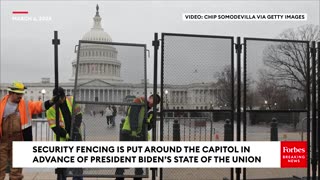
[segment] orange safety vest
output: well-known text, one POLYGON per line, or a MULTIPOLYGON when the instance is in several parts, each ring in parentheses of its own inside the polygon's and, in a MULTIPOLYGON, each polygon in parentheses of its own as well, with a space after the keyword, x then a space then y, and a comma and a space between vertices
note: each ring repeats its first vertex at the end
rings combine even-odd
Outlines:
MULTIPOLYGON (((18 105, 18 110, 20 114, 21 128, 21 130, 25 129, 31 126, 32 120, 32 115, 35 114, 40 114, 44 109, 44 103, 43 103, 40 101, 29 101, 22 99, 21 100, 18 105)), ((0 138, 2 135, 2 127, 3 115, 5 107, 9 97, 9 95, 7 95, 3 97, 0 104, 0 138)))

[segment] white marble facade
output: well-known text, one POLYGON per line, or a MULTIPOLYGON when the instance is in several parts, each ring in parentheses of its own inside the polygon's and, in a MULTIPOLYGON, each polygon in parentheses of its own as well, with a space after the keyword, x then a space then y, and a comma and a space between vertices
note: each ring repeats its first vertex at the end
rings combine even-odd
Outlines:
MULTIPOLYGON (((121 59, 118 59, 118 52, 116 48, 108 45, 90 44, 84 44, 81 48, 79 59, 78 84, 78 100, 84 101, 107 102, 124 102, 127 96, 144 96, 144 83, 134 84, 123 83, 120 72, 121 68, 121 59)), ((164 108, 177 109, 208 109, 212 107, 216 108, 217 96, 219 96, 220 91, 212 86, 212 83, 194 83, 187 85, 172 85, 168 86, 163 90, 167 90, 167 94, 164 93, 163 101, 164 103, 164 108)), ((47 99, 51 98, 54 85, 48 78, 42 78, 42 82, 26 83, 27 88, 25 98, 30 100, 47 99), (40 93, 42 89, 46 90, 45 94, 40 93)), ((99 7, 97 6, 97 10, 93 20, 93 28, 83 36, 82 40, 98 41, 107 42, 113 42, 109 34, 105 32, 101 26, 101 18, 99 14, 99 7)), ((76 65, 76 59, 74 59, 72 63, 72 77, 68 82, 60 83, 60 86, 66 89, 66 94, 72 95, 73 94, 76 65)), ((4 96, 7 92, 8 83, 2 83, 0 87, 0 95, 4 96)), ((148 83, 147 91, 148 95, 153 94, 153 85, 148 83)), ((157 86, 160 90, 160 85, 157 86)))

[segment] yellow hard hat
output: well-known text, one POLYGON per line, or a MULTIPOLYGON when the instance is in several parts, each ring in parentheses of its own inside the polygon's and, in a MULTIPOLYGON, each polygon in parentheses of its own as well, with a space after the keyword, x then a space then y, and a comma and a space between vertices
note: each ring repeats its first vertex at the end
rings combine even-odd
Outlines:
POLYGON ((11 85, 12 86, 9 86, 7 90, 10 92, 18 93, 23 94, 25 93, 25 89, 27 89, 24 85, 24 84, 18 81, 13 81, 11 85))

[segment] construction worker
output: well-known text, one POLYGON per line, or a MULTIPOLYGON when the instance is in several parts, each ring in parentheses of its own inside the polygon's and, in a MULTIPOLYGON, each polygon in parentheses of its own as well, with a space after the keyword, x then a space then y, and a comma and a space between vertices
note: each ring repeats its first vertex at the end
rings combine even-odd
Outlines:
MULTIPOLYGON (((145 99, 144 97, 136 98, 132 101, 138 105, 133 105, 128 108, 126 117, 125 117, 121 131, 120 136, 120 141, 147 141, 148 139, 148 133, 146 132, 146 128, 149 132, 153 127, 152 126, 154 118, 153 116, 153 112, 152 108, 154 103, 159 104, 161 100, 160 96, 159 95, 153 96, 155 95, 151 95, 148 99, 146 103, 147 103, 147 110, 146 110, 144 105, 142 104, 145 104, 145 99), (145 112, 148 112, 147 119, 145 117, 145 112)), ((124 168, 117 168, 116 171, 116 180, 123 180, 124 168), (121 176, 123 177, 118 177, 121 176)), ((143 173, 143 169, 141 168, 135 168, 135 175, 142 175, 143 173)), ((143 178, 135 177, 137 178, 132 178, 135 180, 140 180, 143 178)))
POLYGON ((32 141, 32 125, 31 127, 32 119, 32 115, 38 114, 47 109, 55 103, 53 101, 49 100, 44 103, 40 101, 29 101, 22 99, 26 88, 22 82, 14 81, 7 89, 9 93, 2 98, 0 106, 0 180, 4 180, 7 166, 9 163, 10 175, 9 173, 10 180, 19 180, 23 179, 22 168, 12 168, 12 141, 32 141))
MULTIPOLYGON (((82 114, 80 108, 80 107, 77 103, 74 108, 75 118, 75 119, 73 127, 73 134, 72 132, 73 137, 70 137, 71 133, 72 107, 73 109, 73 96, 67 96, 65 95, 65 91, 62 87, 58 87, 53 90, 53 96, 55 97, 59 97, 58 101, 59 105, 59 122, 60 126, 56 126, 56 109, 55 105, 48 109, 46 112, 47 119, 50 127, 54 132, 54 139, 56 139, 56 135, 59 135, 60 139, 58 140, 62 141, 66 141, 70 140, 77 141, 82 141, 82 137, 80 133, 80 129, 82 121, 82 114)), ((81 180, 83 179, 82 174, 83 173, 82 169, 76 168, 77 169, 72 169, 73 179, 74 180, 81 180)), ((63 175, 62 179, 64 180, 67 178, 63 175)))

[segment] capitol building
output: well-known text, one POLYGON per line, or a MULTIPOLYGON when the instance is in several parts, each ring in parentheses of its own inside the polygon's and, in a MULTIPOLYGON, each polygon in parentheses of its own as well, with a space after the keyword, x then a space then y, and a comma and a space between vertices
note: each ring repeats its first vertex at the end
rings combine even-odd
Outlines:
MULTIPOLYGON (((123 66, 123 62, 118 57, 118 51, 116 47, 98 44, 84 44, 81 48, 79 55, 78 82, 78 96, 77 101, 104 102, 126 102, 129 97, 135 97, 144 96, 145 87, 144 79, 139 83, 132 83, 124 82, 122 78, 121 69, 123 66)), ((202 109, 217 108, 217 98, 221 91, 212 83, 195 82, 187 85, 166 85, 163 100, 164 108, 177 109, 202 109)), ((51 98, 54 84, 50 78, 42 78, 40 82, 26 83, 27 89, 24 98, 30 100, 47 100, 51 98)), ((82 40, 108 42, 112 42, 112 38, 102 27, 101 23, 102 19, 99 13, 99 8, 97 5, 96 9, 96 13, 93 19, 93 26, 82 38, 82 40)), ((74 83, 76 68, 76 57, 71 64, 72 70, 71 78, 58 84, 65 89, 67 95, 72 95, 75 83, 74 83)), ((11 84, 2 84, 1 86, 0 93, 1 97, 7 94, 7 87, 11 84)), ((147 85, 147 96, 153 93, 153 85, 148 82, 147 85)), ((84 108, 85 111, 92 110, 85 107, 84 108)), ((160 85, 158 85, 159 91, 160 89, 160 85)))

